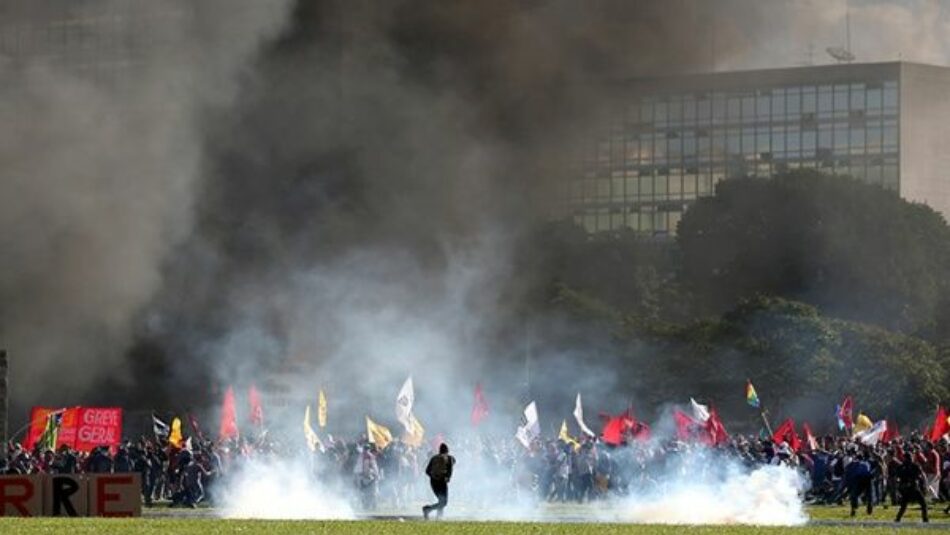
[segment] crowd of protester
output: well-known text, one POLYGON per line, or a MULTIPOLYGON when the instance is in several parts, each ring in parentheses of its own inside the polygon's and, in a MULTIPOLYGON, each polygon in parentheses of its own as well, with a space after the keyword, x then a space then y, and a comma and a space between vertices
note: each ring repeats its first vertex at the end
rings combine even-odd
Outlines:
MULTIPOLYGON (((916 434, 869 446, 848 438, 828 436, 817 440, 816 449, 804 445, 796 452, 788 443, 738 435, 714 447, 688 441, 638 441, 631 438, 629 445, 614 447, 592 437, 568 444, 560 439, 537 440, 527 449, 512 439, 473 439, 452 445, 459 462, 455 498, 481 507, 499 503, 550 502, 588 502, 661 490, 673 473, 699 480, 714 476, 724 464, 738 464, 751 469, 765 465, 785 465, 800 472, 808 483, 802 499, 812 504, 850 504, 852 515, 860 508, 899 506, 902 502, 919 503, 926 519, 926 505, 950 500, 950 446, 945 438, 935 443, 916 434)), ((115 448, 99 447, 90 452, 79 452, 63 446, 54 451, 37 447, 30 451, 13 442, 8 444, 0 469, 7 474, 64 474, 136 472, 141 476, 144 504, 195 507, 202 502, 214 504, 229 475, 239 470, 242 464, 257 459, 300 457, 315 479, 350 493, 356 507, 367 511, 409 508, 429 495, 422 469, 439 444, 434 441, 416 449, 397 439, 382 449, 363 438, 351 441, 328 438, 311 451, 292 440, 293 448, 269 438, 223 442, 196 441, 178 449, 154 437, 125 442, 115 448)))

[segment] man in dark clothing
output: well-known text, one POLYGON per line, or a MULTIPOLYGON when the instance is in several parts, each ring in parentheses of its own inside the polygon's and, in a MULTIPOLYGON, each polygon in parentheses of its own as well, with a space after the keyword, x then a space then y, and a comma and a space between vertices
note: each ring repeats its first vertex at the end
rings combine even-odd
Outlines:
POLYGON ((916 502, 920 505, 922 518, 923 522, 928 522, 927 504, 924 495, 924 490, 926 483, 924 473, 921 467, 914 461, 913 454, 905 451, 903 463, 897 469, 894 475, 897 479, 897 483, 900 496, 900 506, 896 517, 895 522, 900 522, 902 517, 906 510, 908 504, 912 501, 916 502))
POLYGON ((845 470, 845 480, 849 495, 851 508, 850 515, 854 517, 859 504, 859 499, 863 496, 866 502, 867 514, 873 514, 872 476, 870 463, 866 459, 863 453, 849 463, 845 470))
POLYGON ((439 448, 439 453, 431 458, 425 470, 426 474, 430 477, 430 485, 434 494, 437 498, 437 503, 423 506, 423 516, 427 520, 431 511, 436 510, 439 518, 443 517, 443 511, 447 504, 448 498, 448 484, 451 478, 455 461, 454 457, 449 454, 448 446, 443 442, 439 448))

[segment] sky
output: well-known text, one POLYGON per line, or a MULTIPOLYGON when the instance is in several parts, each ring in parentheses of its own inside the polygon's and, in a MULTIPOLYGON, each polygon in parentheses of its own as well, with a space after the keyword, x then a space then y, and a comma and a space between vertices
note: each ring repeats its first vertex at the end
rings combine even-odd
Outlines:
POLYGON ((762 0, 762 4, 776 4, 763 10, 766 14, 758 23, 762 26, 749 34, 756 42, 730 57, 717 59, 717 70, 766 68, 775 66, 818 65, 834 62, 824 50, 829 47, 844 47, 846 43, 846 12, 850 9, 851 31, 851 48, 857 62, 893 61, 900 60, 942 65, 950 65, 950 0, 762 0))

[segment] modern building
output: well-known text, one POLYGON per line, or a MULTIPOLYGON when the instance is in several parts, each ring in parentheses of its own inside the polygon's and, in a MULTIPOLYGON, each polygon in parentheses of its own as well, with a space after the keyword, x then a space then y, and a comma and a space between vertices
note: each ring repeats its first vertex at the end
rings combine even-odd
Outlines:
POLYGON ((564 210, 590 232, 627 229, 655 237, 672 236, 682 215, 697 198, 713 194, 716 184, 731 177, 769 177, 788 169, 813 168, 837 175, 847 175, 892 190, 909 200, 926 203, 946 216, 950 215, 950 68, 900 62, 832 65, 677 76, 624 82, 609 119, 584 148, 578 171, 563 190, 564 210))

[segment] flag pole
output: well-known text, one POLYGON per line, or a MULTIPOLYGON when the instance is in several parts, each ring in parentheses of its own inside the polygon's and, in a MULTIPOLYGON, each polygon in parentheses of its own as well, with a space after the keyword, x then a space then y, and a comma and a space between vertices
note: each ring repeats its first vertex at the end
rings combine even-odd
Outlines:
POLYGON ((767 417, 768 411, 764 408, 760 411, 760 415, 765 426, 770 436, 774 435, 772 428, 769 422, 767 417))

